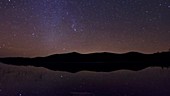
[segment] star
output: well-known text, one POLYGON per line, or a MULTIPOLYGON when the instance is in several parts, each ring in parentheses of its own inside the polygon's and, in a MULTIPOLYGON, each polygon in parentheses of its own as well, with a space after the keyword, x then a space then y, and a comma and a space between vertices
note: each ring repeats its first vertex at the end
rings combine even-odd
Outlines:
POLYGON ((32 36, 35 36, 35 33, 32 33, 32 36))
POLYGON ((75 33, 76 31, 78 30, 74 28, 75 33))

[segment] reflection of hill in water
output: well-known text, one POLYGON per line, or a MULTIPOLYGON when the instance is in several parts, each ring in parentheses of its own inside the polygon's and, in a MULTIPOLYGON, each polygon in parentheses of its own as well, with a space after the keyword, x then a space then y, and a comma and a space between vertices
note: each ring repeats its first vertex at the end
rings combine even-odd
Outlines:
POLYGON ((24 96, 71 96, 71 94, 74 96, 84 96, 79 94, 84 93, 90 93, 90 95, 85 94, 85 96, 89 96, 92 94, 95 96, 125 96, 125 94, 128 96, 169 96, 170 92, 169 90, 170 88, 169 84, 170 78, 170 69, 164 69, 156 67, 152 68, 148 68, 140 71, 135 72, 137 71, 122 70, 111 72, 94 72, 84 71, 76 73, 63 72, 59 71, 53 71, 42 68, 33 67, 13 66, 4 64, 0 64, 0 96, 19 96, 20 93, 24 96), (140 90, 145 90, 143 91, 140 90), (74 93, 79 93, 77 94, 74 93))
POLYGON ((9 84, 13 82, 22 81, 26 80, 29 81, 41 81, 42 77, 46 71, 48 69, 43 68, 39 68, 33 67, 29 66, 31 67, 18 66, 14 66, 2 64, 0 64, 0 78, 1 82, 9 82, 9 84))
POLYGON ((74 72, 85 70, 92 71, 101 71, 106 72, 118 70, 123 69, 133 70, 135 71, 140 70, 145 68, 154 66, 165 67, 169 67, 170 63, 170 52, 166 52, 151 54, 143 54, 135 52, 131 52, 124 54, 103 53, 81 54, 74 52, 73 53, 63 54, 57 54, 45 57, 29 58, 2 58, 1 57, 0 62, 7 64, 20 65, 27 66, 29 65, 39 67, 44 67, 53 70, 63 71, 74 72))

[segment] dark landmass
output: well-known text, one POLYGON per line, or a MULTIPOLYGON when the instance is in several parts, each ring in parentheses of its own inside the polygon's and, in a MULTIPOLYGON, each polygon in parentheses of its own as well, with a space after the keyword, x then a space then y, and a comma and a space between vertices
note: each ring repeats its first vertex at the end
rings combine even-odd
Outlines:
POLYGON ((0 58, 0 62, 2 63, 14 65, 23 66, 27 66, 44 67, 52 70, 59 71, 75 72, 87 70, 85 71, 107 72, 124 69, 136 71, 149 67, 169 67, 170 65, 170 52, 165 52, 150 54, 144 54, 135 52, 131 52, 123 54, 105 53, 107 52, 102 53, 82 54, 74 52, 73 53, 61 54, 57 54, 45 57, 28 58, 16 57, 4 58, 0 58))

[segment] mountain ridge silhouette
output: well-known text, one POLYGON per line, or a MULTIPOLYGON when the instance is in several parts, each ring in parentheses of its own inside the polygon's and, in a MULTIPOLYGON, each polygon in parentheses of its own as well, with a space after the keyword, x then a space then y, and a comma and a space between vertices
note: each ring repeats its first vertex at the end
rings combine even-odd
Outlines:
POLYGON ((170 65, 170 52, 164 52, 149 54, 145 54, 137 52, 131 52, 119 54, 106 52, 96 53, 83 54, 76 52, 70 52, 72 53, 57 54, 49 55, 51 56, 41 57, 30 58, 22 57, 10 57, 0 58, 0 62, 2 63, 20 66, 27 66, 44 67, 55 71, 59 71, 76 72, 85 70, 88 71, 104 72, 108 72, 118 70, 124 69, 136 71, 149 67, 169 67, 170 65))

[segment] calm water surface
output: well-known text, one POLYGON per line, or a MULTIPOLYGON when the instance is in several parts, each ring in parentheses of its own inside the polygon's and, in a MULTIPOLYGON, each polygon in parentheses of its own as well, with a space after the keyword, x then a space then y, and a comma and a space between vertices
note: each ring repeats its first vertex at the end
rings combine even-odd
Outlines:
POLYGON ((92 72, 84 71, 76 73, 72 73, 57 71, 53 71, 43 68, 37 68, 29 66, 27 67, 20 67, 2 64, 0 64, 0 96, 170 96, 170 69, 164 69, 155 67, 151 68, 149 68, 139 71, 135 72, 137 71, 122 70, 111 72, 92 72))

